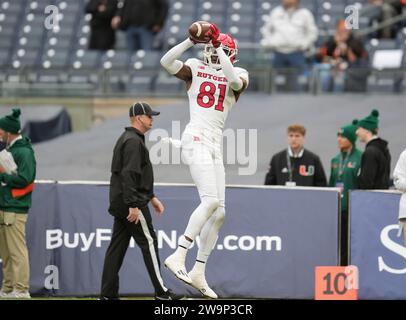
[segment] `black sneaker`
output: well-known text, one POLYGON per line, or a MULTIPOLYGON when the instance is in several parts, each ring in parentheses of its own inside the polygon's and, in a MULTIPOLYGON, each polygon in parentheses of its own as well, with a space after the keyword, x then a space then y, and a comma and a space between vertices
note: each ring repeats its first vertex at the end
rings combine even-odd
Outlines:
POLYGON ((186 296, 173 293, 169 288, 169 290, 163 293, 164 294, 157 295, 155 296, 155 300, 182 300, 186 298, 184 297, 186 296))

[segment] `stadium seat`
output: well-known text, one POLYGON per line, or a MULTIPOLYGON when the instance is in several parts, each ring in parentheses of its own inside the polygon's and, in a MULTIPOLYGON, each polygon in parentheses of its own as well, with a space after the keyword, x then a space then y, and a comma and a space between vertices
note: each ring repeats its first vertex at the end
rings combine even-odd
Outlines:
POLYGON ((23 6, 25 2, 10 0, 6 1, 2 1, 0 4, 0 12, 9 13, 16 13, 20 12, 22 4, 23 6))
POLYGON ((133 68, 137 70, 144 69, 154 69, 158 67, 159 68, 160 67, 160 63, 159 61, 161 57, 161 53, 156 51, 149 51, 139 50, 131 56, 131 61, 130 63, 132 67, 133 68))
POLYGON ((72 1, 67 0, 63 1, 60 1, 58 5, 62 12, 67 13, 71 13, 74 15, 79 15, 84 13, 84 4, 82 0, 72 1))
POLYGON ((161 72, 156 80, 155 87, 155 92, 159 93, 162 92, 168 93, 169 92, 176 93, 181 91, 184 87, 184 83, 178 79, 170 75, 165 72, 161 72))
POLYGON ((75 53, 73 57, 71 57, 71 67, 74 69, 87 69, 98 68, 100 65, 100 56, 101 56, 100 52, 80 49, 75 52, 75 53))
POLYGON ((45 41, 45 50, 51 48, 59 49, 63 49, 69 51, 72 45, 72 41, 70 37, 63 37, 55 36, 54 34, 50 33, 49 33, 45 41))
POLYGON ((184 0, 182 1, 178 0, 174 0, 176 1, 171 1, 170 8, 170 14, 179 14, 184 15, 184 17, 192 16, 192 18, 195 18, 197 9, 196 2, 197 1, 190 1, 184 0))
POLYGON ((9 61, 9 50, 0 49, 0 67, 4 67, 8 65, 9 61))
POLYGON ((13 37, 15 33, 15 29, 14 27, 10 25, 9 25, 4 24, 0 25, 0 36, 7 37, 11 38, 8 40, 12 41, 14 40, 13 37))
MULTIPOLYGON (((8 66, 9 72, 14 73, 10 79, 18 82, 19 75, 27 69, 32 70, 37 68, 39 73, 47 76, 42 78, 51 81, 54 71, 62 69, 70 70, 69 75, 58 77, 59 82, 98 84, 98 72, 111 74, 110 80, 113 85, 127 81, 126 90, 133 90, 157 88, 176 91, 182 88, 177 80, 163 74, 159 62, 162 51, 128 53, 125 32, 118 31, 116 35, 116 43, 114 55, 110 56, 107 52, 103 53, 88 50, 90 31, 89 21, 92 17, 84 12, 86 0, 0 0, 0 66, 8 66), (45 8, 50 5, 56 5, 60 14, 59 25, 52 30, 44 28, 45 8), (119 75, 126 68, 125 74, 119 75)), ((187 29, 195 20, 209 20, 217 23, 222 32, 230 33, 238 40, 240 65, 258 69, 269 64, 269 56, 264 57, 260 44, 262 37, 261 30, 272 9, 281 4, 281 0, 169 0, 169 14, 163 30, 156 39, 155 48, 166 50, 187 37, 187 29)), ((315 17, 320 33, 319 42, 324 41, 324 36, 333 34, 337 18, 343 18, 345 7, 356 2, 348 0, 301 0, 301 5, 311 10, 315 17)), ((406 27, 398 35, 396 40, 369 41, 366 45, 372 59, 377 50, 402 48, 406 50, 406 27)), ((197 46, 182 56, 182 60, 201 54, 202 46, 197 46)), ((372 78, 372 88, 378 82, 373 80, 377 77, 382 81, 384 72, 376 71, 372 78)), ((361 16, 360 21, 361 30, 370 24, 368 17, 361 16)), ((369 0, 358 0, 359 6, 365 6, 369 0)))
POLYGON ((125 69, 128 67, 129 63, 129 58, 128 51, 124 50, 124 51, 109 50, 102 54, 101 59, 101 64, 104 69, 125 69))
POLYGON ((68 62, 69 52, 63 49, 49 48, 49 49, 43 52, 43 57, 42 55, 41 63, 42 67, 46 69, 53 68, 62 68, 66 67, 68 62))

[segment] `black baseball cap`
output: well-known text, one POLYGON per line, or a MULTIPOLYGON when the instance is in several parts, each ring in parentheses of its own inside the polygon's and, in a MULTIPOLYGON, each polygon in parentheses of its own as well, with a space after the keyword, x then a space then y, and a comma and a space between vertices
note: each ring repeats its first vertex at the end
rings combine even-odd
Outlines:
POLYGON ((160 112, 155 111, 151 109, 151 108, 148 103, 142 102, 136 102, 130 107, 129 111, 129 115, 130 117, 134 117, 138 115, 156 116, 160 114, 160 112))

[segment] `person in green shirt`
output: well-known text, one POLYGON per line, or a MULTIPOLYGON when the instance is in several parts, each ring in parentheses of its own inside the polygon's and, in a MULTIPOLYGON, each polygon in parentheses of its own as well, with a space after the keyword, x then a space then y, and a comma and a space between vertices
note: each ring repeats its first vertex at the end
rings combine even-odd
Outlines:
POLYGON ((2 287, 0 291, 0 298, 30 298, 29 289, 29 259, 26 241, 26 224, 28 216, 27 214, 31 206, 31 198, 36 172, 36 162, 34 152, 29 138, 20 134, 21 128, 21 124, 19 119, 21 112, 19 109, 13 109, 13 113, 0 119, 0 139, 6 143, 6 150, 1 151, 13 157, 9 162, 14 161, 16 168, 8 165, 4 161, 0 167, 0 257, 3 261, 3 280, 2 287))
POLYGON ((338 187, 341 191, 341 227, 340 231, 341 255, 341 265, 348 265, 348 198, 349 190, 358 189, 358 174, 360 169, 362 153, 356 146, 357 134, 356 136, 357 122, 355 119, 352 123, 341 127, 337 135, 338 145, 340 152, 331 161, 331 172, 329 182, 329 187, 338 187))

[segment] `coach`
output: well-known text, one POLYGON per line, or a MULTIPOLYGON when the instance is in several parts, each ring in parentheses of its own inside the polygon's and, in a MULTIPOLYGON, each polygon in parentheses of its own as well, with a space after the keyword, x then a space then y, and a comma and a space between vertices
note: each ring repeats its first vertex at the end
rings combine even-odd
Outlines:
POLYGON ((106 253, 104 264, 100 300, 119 299, 119 271, 132 236, 140 248, 152 283, 155 290, 155 299, 160 300, 174 300, 182 297, 173 293, 164 286, 160 271, 160 265, 157 241, 148 205, 150 201, 158 216, 164 212, 164 207, 152 191, 154 182, 152 165, 149 158, 149 152, 145 145, 145 138, 144 134, 152 128, 153 116, 158 116, 159 112, 153 111, 147 103, 138 102, 130 107, 129 113, 131 126, 127 127, 116 143, 114 150, 111 169, 109 213, 114 216, 114 223, 111 241, 106 253))

